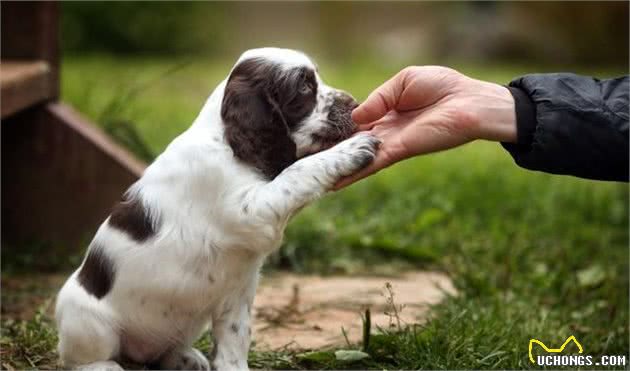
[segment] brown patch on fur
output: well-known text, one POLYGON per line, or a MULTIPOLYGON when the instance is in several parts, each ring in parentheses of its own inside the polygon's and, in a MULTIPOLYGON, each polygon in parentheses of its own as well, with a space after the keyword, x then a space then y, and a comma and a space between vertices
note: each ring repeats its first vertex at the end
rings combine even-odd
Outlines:
POLYGON ((284 70, 280 66, 262 58, 254 58, 243 61, 235 67, 227 82, 221 109, 221 115, 225 125, 225 138, 238 159, 256 168, 268 179, 273 179, 284 169, 297 160, 295 143, 291 139, 290 134, 304 118, 312 112, 316 104, 317 83, 313 71, 303 67, 284 70))
POLYGON ((93 244, 89 249, 88 253, 78 275, 78 280, 87 292, 99 299, 106 295, 110 291, 113 284, 115 272, 113 264, 104 252, 102 246, 98 244, 93 244))
POLYGON ((155 231, 147 211, 140 200, 136 198, 129 199, 125 194, 120 202, 113 207, 109 220, 109 225, 127 233, 134 239, 139 242, 142 242, 154 235, 155 231))

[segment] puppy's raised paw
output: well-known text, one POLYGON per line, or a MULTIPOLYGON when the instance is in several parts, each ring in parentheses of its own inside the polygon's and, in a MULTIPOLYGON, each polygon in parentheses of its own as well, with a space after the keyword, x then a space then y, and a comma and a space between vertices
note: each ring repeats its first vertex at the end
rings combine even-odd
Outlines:
POLYGON ((338 144, 336 147, 339 156, 336 161, 335 168, 338 173, 337 176, 342 177, 351 175, 369 165, 375 158, 377 150, 381 143, 379 139, 374 136, 367 133, 360 133, 338 144))

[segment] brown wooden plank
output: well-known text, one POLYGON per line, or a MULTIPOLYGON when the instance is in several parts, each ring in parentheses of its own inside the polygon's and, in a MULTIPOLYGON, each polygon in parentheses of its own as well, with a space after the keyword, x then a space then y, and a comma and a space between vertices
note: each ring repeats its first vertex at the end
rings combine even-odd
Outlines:
POLYGON ((70 106, 63 103, 51 104, 46 105, 47 111, 69 128, 73 130, 85 140, 89 142, 97 149, 110 158, 112 162, 118 163, 122 167, 128 172, 139 178, 144 171, 147 165, 138 159, 129 151, 112 140, 108 135, 92 122, 88 120, 70 106))
POLYGON ((52 1, 0 1, 1 15, 0 27, 1 47, 2 59, 35 60, 42 60, 47 62, 51 72, 49 89, 52 97, 57 98, 59 94, 58 70, 59 64, 59 3, 52 1))
POLYGON ((113 204, 120 199, 122 194, 143 172, 145 165, 111 140, 103 132, 66 105, 57 103, 49 103, 30 108, 3 120, 1 141, 2 151, 1 161, 2 173, 2 241, 10 246, 20 246, 33 243, 38 245, 53 246, 60 251, 70 251, 82 242, 89 241, 102 221, 107 217, 113 204))
POLYGON ((3 60, 0 63, 0 77, 1 117, 4 118, 19 111, 53 97, 50 86, 51 78, 50 79, 51 70, 48 64, 43 61, 25 61, 3 60))

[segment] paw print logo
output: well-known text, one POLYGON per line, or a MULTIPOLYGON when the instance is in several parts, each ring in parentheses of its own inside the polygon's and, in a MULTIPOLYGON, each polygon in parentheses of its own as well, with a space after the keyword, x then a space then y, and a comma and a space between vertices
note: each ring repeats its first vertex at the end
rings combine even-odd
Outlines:
POLYGON ((532 354, 533 344, 537 344, 541 346, 546 352, 551 353, 561 353, 572 340, 577 346, 580 354, 583 353, 583 348, 582 346, 573 335, 567 338, 560 348, 551 348, 547 347, 544 343, 539 340, 535 339, 530 339, 528 350, 529 356, 530 361, 535 364, 536 363, 532 354))

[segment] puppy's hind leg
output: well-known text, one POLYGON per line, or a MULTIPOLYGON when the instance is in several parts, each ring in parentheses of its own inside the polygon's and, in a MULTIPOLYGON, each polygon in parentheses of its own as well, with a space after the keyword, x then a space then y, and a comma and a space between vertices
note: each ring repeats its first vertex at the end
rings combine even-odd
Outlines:
POLYGON ((111 322, 95 313, 82 308, 64 308, 68 310, 58 316, 59 343, 58 348, 61 361, 64 367, 69 368, 108 370, 123 370, 120 366, 112 360, 118 356, 119 350, 119 335, 111 322))

